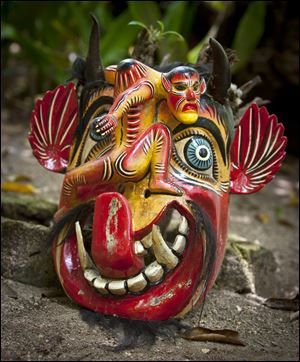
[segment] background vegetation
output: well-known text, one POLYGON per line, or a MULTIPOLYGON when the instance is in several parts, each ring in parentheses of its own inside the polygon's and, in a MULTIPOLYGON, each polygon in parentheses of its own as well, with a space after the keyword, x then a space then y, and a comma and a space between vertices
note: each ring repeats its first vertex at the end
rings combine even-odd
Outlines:
POLYGON ((298 13, 293 2, 281 1, 139 1, 116 2, 110 1, 41 1, 1 1, 1 23, 2 99, 7 109, 19 107, 18 117, 27 121, 35 98, 60 83, 65 83, 70 76, 71 66, 76 57, 86 55, 91 24, 90 13, 94 14, 99 20, 101 31, 101 55, 105 65, 114 64, 130 55, 139 32, 146 26, 160 46, 154 58, 157 64, 168 61, 196 62, 199 51, 211 35, 216 37, 224 46, 235 50, 240 61, 233 68, 233 81, 240 86, 257 75, 261 76, 263 83, 252 91, 249 97, 259 96, 272 101, 268 109, 276 114, 285 124, 289 138, 289 152, 298 153, 298 145, 293 136, 298 130, 296 105, 299 99, 298 76, 299 71, 298 60, 298 13))

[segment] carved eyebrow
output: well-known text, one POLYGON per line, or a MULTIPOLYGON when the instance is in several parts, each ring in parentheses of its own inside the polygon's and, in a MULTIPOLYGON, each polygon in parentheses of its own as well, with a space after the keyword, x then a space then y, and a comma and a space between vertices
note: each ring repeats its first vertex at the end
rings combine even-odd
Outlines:
POLYGON ((199 80, 188 80, 184 81, 172 82, 173 85, 182 85, 186 86, 188 83, 192 82, 192 85, 199 84, 200 84, 199 80))
POLYGON ((188 81, 184 82, 185 81, 180 81, 176 82, 172 82, 172 84, 179 85, 186 85, 188 81))
POLYGON ((218 144, 223 160, 224 164, 227 164, 227 156, 225 150, 225 144, 223 138, 219 129, 213 122, 208 119, 200 117, 193 125, 191 125, 181 124, 174 129, 173 132, 175 136, 177 133, 189 128, 200 127, 198 128, 203 128, 209 131, 213 136, 218 144))

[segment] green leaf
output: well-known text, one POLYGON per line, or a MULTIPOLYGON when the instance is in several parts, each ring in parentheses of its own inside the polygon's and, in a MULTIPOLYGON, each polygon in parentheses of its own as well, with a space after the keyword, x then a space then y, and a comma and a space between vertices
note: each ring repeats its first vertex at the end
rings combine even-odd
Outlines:
POLYGON ((104 64, 107 65, 119 62, 124 57, 128 56, 128 51, 129 47, 133 44, 136 39, 137 33, 139 32, 139 28, 127 26, 131 19, 131 16, 128 10, 127 10, 122 13, 115 19, 113 21, 102 38, 101 51, 102 56, 104 64))
POLYGON ((164 37, 160 39, 159 56, 159 60, 162 61, 166 55, 167 57, 168 55, 168 63, 171 63, 177 61, 186 62, 186 58, 187 54, 188 46, 184 38, 183 39, 182 41, 177 41, 179 40, 173 37, 164 37))
POLYGON ((205 36, 197 45, 188 52, 187 57, 189 63, 196 63, 198 56, 198 55, 200 51, 207 42, 208 44, 209 37, 207 36, 205 36))
POLYGON ((103 29, 108 29, 110 25, 110 24, 113 20, 113 16, 109 8, 109 2, 99 2, 95 3, 97 4, 96 6, 94 1, 93 4, 93 8, 94 6, 93 14, 94 12, 96 16, 99 21, 100 28, 103 29))
POLYGON ((143 23, 147 26, 151 26, 149 25, 155 26, 157 21, 161 18, 160 8, 159 8, 158 4, 154 1, 128 1, 127 3, 131 16, 133 19, 143 23))
POLYGON ((16 34, 15 41, 19 43, 21 47, 21 54, 25 55, 28 59, 40 68, 46 69, 50 65, 54 64, 58 67, 66 66, 68 64, 68 60, 65 54, 49 47, 44 44, 40 41, 18 34, 16 34))
POLYGON ((182 36, 182 35, 175 31, 167 31, 161 34, 164 36, 167 35, 174 35, 178 37, 182 42, 184 39, 182 36))
POLYGON ((224 11, 225 7, 224 1, 209 1, 211 7, 216 10, 220 12, 224 11))
POLYGON ((136 25, 141 27, 147 30, 148 30, 148 28, 144 23, 137 21, 131 21, 127 24, 130 25, 136 25))
POLYGON ((162 21, 157 20, 157 24, 158 23, 160 27, 160 31, 163 33, 164 31, 164 27, 165 29, 164 24, 162 21))
POLYGON ((1 39, 6 39, 15 40, 17 36, 16 30, 15 27, 10 24, 4 23, 6 22, 1 22, 1 39))
MULTIPOLYGON (((181 27, 177 29, 173 29, 181 33, 185 38, 185 39, 189 39, 193 38, 194 34, 194 30, 193 29, 195 25, 198 26, 194 23, 198 21, 197 20, 196 17, 198 12, 198 8, 201 7, 201 2, 196 1, 188 2, 188 5, 189 6, 185 5, 185 8, 182 17, 181 27)), ((187 2, 183 2, 186 4, 187 2)), ((174 28, 169 28, 172 29, 174 28)))
POLYGON ((239 70, 245 66, 249 61, 262 36, 264 32, 265 26, 264 24, 265 20, 266 6, 265 2, 261 1, 255 1, 250 3, 247 9, 238 26, 233 42, 232 47, 237 53, 237 55, 240 61, 233 67, 233 72, 239 70))
POLYGON ((185 15, 187 8, 188 2, 184 1, 172 1, 168 7, 167 7, 165 16, 163 20, 166 29, 169 29, 174 31, 181 32, 184 27, 185 19, 185 15))

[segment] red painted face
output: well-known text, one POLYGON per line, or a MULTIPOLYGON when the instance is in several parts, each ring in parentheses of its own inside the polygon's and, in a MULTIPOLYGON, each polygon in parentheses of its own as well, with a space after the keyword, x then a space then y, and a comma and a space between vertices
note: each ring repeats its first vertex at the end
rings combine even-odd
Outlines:
POLYGON ((194 123, 197 119, 200 111, 200 96, 205 92, 206 88, 205 81, 200 79, 198 72, 187 67, 178 67, 167 75, 168 89, 168 96, 167 100, 169 108, 171 112, 177 120, 183 123, 188 124, 194 123))
MULTIPOLYGON (((87 308, 103 313, 127 318, 145 320, 163 320, 185 314, 199 300, 203 299, 215 280, 223 258, 227 236, 229 167, 228 137, 221 138, 221 134, 228 134, 227 126, 218 118, 210 118, 218 113, 218 109, 213 105, 201 105, 206 109, 205 120, 200 119, 195 125, 179 124, 172 132, 175 147, 170 162, 170 180, 181 188, 183 196, 175 196, 163 194, 153 194, 146 196, 149 180, 149 176, 134 184, 134 189, 124 184, 123 196, 114 189, 93 190, 89 187, 82 188, 81 192, 82 201, 96 196, 96 203, 89 222, 86 217, 79 219, 81 230, 73 233, 64 243, 60 253, 54 248, 58 273, 62 278, 65 291, 71 298, 87 308), (94 263, 88 264, 84 260, 89 258, 85 253, 90 256, 94 263), (91 239, 87 239, 87 229, 92 229, 91 239), (82 238, 85 245, 86 252, 82 253, 82 238)), ((198 77, 193 77, 190 81, 193 85, 198 81, 198 77)), ((182 81, 182 76, 175 79, 182 81)))
POLYGON ((197 111, 198 106, 197 101, 199 102, 200 94, 200 86, 199 77, 198 73, 186 74, 188 73, 176 73, 170 80, 172 87, 170 93, 170 101, 173 108, 177 113, 180 107, 184 111, 192 110, 197 111))

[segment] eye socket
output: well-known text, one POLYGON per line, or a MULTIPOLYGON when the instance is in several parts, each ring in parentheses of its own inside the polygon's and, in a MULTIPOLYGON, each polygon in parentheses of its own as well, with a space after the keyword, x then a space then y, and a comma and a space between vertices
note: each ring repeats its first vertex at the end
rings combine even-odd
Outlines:
POLYGON ((177 133, 174 138, 174 146, 171 163, 172 167, 172 171, 176 177, 194 185, 197 184, 214 186, 218 181, 219 167, 216 158, 216 152, 213 141, 208 136, 191 129, 187 129, 177 133))
POLYGON ((195 83, 197 84, 194 84, 193 89, 195 91, 199 91, 199 87, 200 87, 199 83, 195 83))
POLYGON ((203 171, 207 170, 211 168, 213 164, 213 154, 210 143, 203 137, 194 137, 187 142, 184 148, 184 155, 187 163, 196 170, 203 171))
POLYGON ((179 85, 175 85, 174 88, 179 91, 184 91, 186 88, 186 86, 182 84, 177 84, 179 85))

